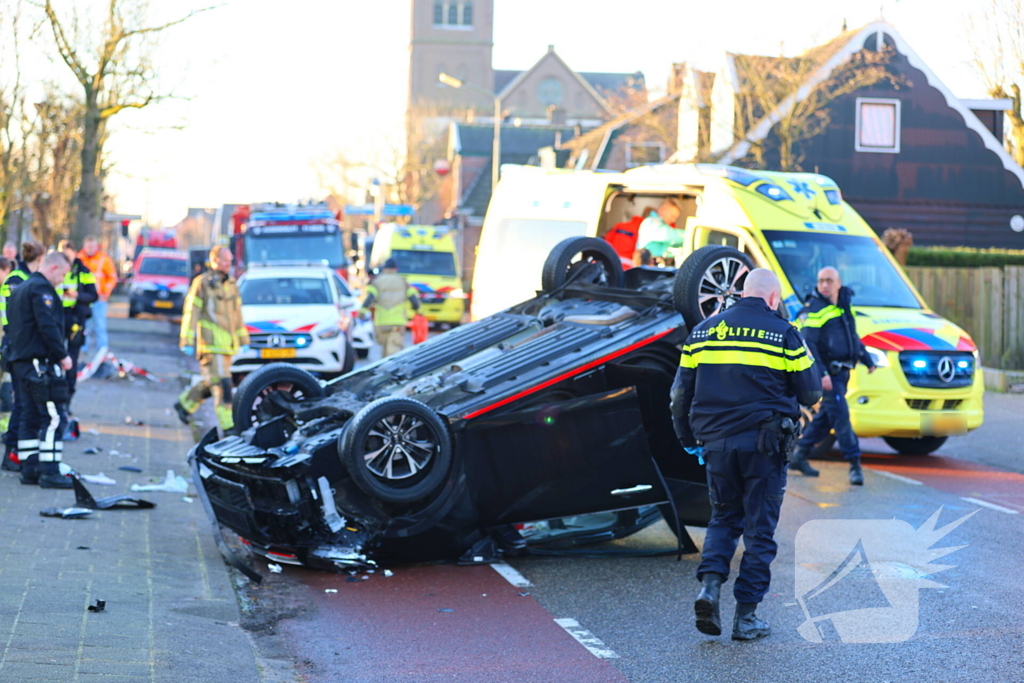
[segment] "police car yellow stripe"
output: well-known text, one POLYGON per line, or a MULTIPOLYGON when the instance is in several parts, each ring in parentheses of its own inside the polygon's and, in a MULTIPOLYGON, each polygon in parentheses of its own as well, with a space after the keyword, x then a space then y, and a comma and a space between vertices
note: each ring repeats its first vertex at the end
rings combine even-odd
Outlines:
POLYGON ((813 366, 813 359, 806 354, 798 358, 785 358, 759 351, 725 350, 703 349, 690 354, 683 353, 680 363, 681 367, 693 369, 702 364, 717 365, 741 365, 762 367, 787 372, 798 372, 806 370, 813 366))

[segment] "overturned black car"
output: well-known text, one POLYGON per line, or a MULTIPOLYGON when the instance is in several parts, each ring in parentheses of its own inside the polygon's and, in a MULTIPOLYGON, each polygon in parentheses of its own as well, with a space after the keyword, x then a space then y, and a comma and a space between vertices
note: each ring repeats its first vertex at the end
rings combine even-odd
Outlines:
POLYGON ((543 290, 532 300, 441 335, 323 385, 307 373, 286 364, 270 364, 246 377, 234 395, 235 420, 243 435, 218 439, 212 431, 190 452, 193 476, 208 511, 254 552, 280 562, 327 568, 371 566, 382 560, 461 559, 468 562, 491 561, 501 554, 569 547, 626 536, 664 516, 686 550, 695 550, 683 525, 705 526, 711 515, 703 467, 684 453, 672 430, 668 397, 687 326, 726 307, 736 298, 751 264, 742 252, 714 245, 695 252, 679 271, 640 267, 623 272, 617 256, 602 239, 572 238, 557 245, 543 266, 543 290))

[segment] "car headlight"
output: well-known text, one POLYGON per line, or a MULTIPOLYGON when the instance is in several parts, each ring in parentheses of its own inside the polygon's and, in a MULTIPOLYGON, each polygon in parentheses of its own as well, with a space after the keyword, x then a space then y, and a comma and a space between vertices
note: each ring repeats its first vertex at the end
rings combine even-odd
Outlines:
POLYGON ((446 295, 451 298, 460 299, 466 299, 467 297, 466 293, 460 288, 450 290, 446 295))
POLYGON ((865 347, 876 367, 880 368, 889 367, 890 363, 886 351, 871 347, 865 347))
POLYGON ((340 335, 342 331, 340 327, 332 327, 334 328, 329 328, 317 334, 317 337, 324 340, 330 339, 334 339, 340 335))

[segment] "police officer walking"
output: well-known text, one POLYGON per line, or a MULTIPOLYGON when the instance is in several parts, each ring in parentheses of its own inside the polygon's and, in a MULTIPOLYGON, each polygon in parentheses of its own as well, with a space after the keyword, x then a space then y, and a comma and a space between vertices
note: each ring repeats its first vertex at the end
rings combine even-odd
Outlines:
POLYGON ((69 389, 69 408, 76 389, 79 353, 85 343, 85 330, 86 322, 91 316, 91 305, 98 300, 98 292, 96 286, 96 278, 78 257, 75 245, 69 240, 62 240, 59 245, 59 251, 65 255, 71 266, 61 286, 62 303, 64 308, 64 325, 66 337, 68 341, 68 353, 72 361, 72 367, 67 374, 69 389))
POLYGON ((815 477, 820 474, 806 461, 810 450, 834 429, 843 456, 849 463, 849 480, 852 485, 863 485, 864 481, 861 465, 861 453, 858 440, 852 429, 848 405, 845 398, 850 372, 859 361, 867 366, 869 373, 874 372, 876 366, 857 333, 855 319, 851 309, 852 290, 843 286, 837 268, 826 267, 819 270, 817 288, 797 318, 808 347, 816 360, 822 376, 823 398, 821 409, 800 440, 789 467, 807 476, 815 477))
POLYGON ((392 257, 385 261, 382 274, 376 276, 367 289, 367 295, 362 305, 364 310, 374 308, 374 320, 376 341, 382 346, 382 357, 387 357, 401 351, 404 346, 404 340, 408 319, 406 307, 410 304, 416 312, 421 307, 417 291, 409 286, 405 278, 398 274, 398 264, 392 257))
POLYGON ((66 350, 61 300, 55 288, 60 285, 69 269, 69 263, 61 252, 52 252, 44 258, 39 269, 15 290, 8 301, 9 337, 9 355, 15 386, 15 393, 22 405, 19 428, 18 453, 21 464, 21 484, 37 484, 44 488, 72 488, 72 482, 58 472, 62 454, 62 437, 66 423, 67 381, 64 375, 73 366, 66 350))
POLYGON ((703 634, 721 635, 719 603, 721 585, 727 578, 740 535, 744 537, 745 549, 733 591, 737 603, 732 632, 733 640, 750 640, 771 634, 769 624, 754 613, 770 586, 770 566, 778 549, 773 537, 778 520, 786 482, 786 458, 796 433, 800 405, 811 406, 821 398, 821 385, 813 360, 797 330, 775 313, 782 295, 778 277, 767 269, 755 269, 747 275, 743 297, 727 310, 698 324, 687 338, 671 393, 674 430, 687 452, 707 461, 707 476, 712 512, 696 577, 704 584, 695 603, 696 626, 703 634))
POLYGON ((241 312, 241 299, 237 284, 230 274, 233 257, 229 249, 223 246, 214 246, 209 253, 210 270, 193 279, 183 307, 179 346, 186 355, 195 355, 200 365, 202 380, 181 394, 174 407, 181 421, 186 425, 205 399, 212 396, 221 434, 233 433, 232 393, 233 389, 230 368, 233 356, 248 347, 249 337, 241 312))

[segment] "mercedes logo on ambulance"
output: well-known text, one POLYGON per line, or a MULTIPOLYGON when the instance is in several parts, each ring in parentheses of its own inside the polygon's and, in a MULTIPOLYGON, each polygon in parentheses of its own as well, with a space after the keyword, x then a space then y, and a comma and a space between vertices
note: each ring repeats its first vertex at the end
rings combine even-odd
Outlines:
POLYGON ((949 356, 944 356, 938 361, 937 368, 939 379, 945 383, 950 383, 954 379, 956 372, 956 368, 953 360, 949 356))

